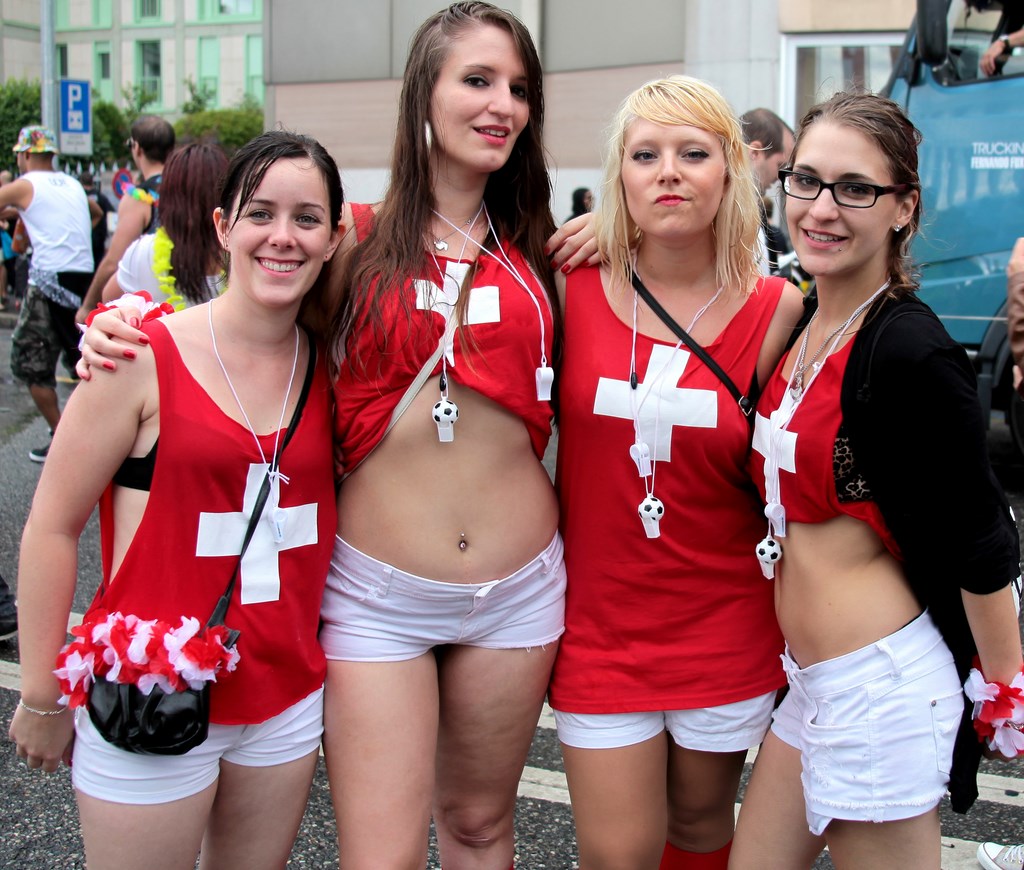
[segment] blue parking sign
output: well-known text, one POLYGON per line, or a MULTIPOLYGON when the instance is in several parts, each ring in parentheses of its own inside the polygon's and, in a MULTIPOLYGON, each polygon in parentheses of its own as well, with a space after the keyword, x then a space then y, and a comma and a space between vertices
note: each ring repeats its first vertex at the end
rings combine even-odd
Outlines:
POLYGON ((91 86, 90 81, 82 80, 60 79, 60 126, 59 135, 61 152, 66 155, 91 155, 92 149, 91 86))

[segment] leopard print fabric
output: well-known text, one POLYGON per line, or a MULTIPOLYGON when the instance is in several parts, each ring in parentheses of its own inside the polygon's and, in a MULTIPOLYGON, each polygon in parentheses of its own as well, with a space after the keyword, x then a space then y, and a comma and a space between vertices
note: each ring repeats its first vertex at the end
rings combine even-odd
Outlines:
POLYGON ((833 456, 833 471, 838 500, 841 503, 868 501, 872 500, 871 492, 866 480, 859 472, 845 428, 841 425, 834 443, 833 456))

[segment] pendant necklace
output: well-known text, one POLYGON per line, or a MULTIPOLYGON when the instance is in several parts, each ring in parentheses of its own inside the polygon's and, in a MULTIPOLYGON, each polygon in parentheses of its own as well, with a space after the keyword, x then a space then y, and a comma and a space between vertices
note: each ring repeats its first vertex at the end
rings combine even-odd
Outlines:
POLYGON ((274 449, 271 463, 267 462, 261 443, 236 391, 218 350, 213 324, 212 301, 208 303, 208 319, 213 352, 246 425, 254 439, 264 467, 268 470, 270 480, 269 513, 266 513, 273 535, 275 543, 280 544, 284 541, 287 514, 280 506, 280 483, 289 484, 289 478, 278 470, 279 459, 278 450, 280 435, 291 391, 294 383, 300 346, 298 325, 294 325, 295 335, 295 345, 290 377, 285 391, 279 420, 275 434, 274 449))
POLYGON ((890 286, 887 281, 853 311, 846 321, 830 333, 809 362, 805 362, 810 329, 821 309, 815 311, 804 332, 791 375, 779 406, 768 418, 769 434, 764 463, 765 487, 765 516, 768 521, 768 535, 757 544, 755 550, 762 572, 767 580, 775 577, 775 565, 782 559, 782 549, 777 539, 786 537, 786 510, 781 502, 780 481, 780 468, 784 451, 783 443, 787 428, 827 360, 835 351, 851 324, 890 286), (821 360, 816 361, 827 344, 828 348, 821 360), (810 375, 805 384, 803 378, 809 369, 810 375))
MULTIPOLYGON (((638 293, 633 289, 631 355, 630 359, 629 394, 631 414, 634 426, 634 442, 629 449, 629 454, 644 482, 646 496, 637 509, 648 538, 658 538, 660 534, 660 522, 665 512, 664 502, 655 495, 655 481, 657 460, 643 434, 640 416, 643 406, 657 388, 671 365, 674 357, 682 345, 682 340, 677 341, 670 355, 658 372, 645 384, 646 390, 638 400, 639 383, 636 370, 636 351, 638 308, 638 293)), ((697 311, 685 331, 689 334, 703 315, 722 294, 724 287, 719 287, 709 300, 697 311)), ((661 394, 659 389, 656 395, 653 432, 654 444, 658 443, 660 416, 661 394)))
POLYGON ((472 228, 479 216, 483 205, 481 200, 481 206, 473 216, 465 221, 461 226, 457 226, 445 217, 435 210, 432 210, 435 215, 439 217, 446 223, 453 228, 448 234, 442 237, 434 237, 433 246, 437 252, 443 253, 449 249, 448 239, 452 237, 456 232, 471 232, 472 228), (462 229, 468 227, 469 229, 462 229))

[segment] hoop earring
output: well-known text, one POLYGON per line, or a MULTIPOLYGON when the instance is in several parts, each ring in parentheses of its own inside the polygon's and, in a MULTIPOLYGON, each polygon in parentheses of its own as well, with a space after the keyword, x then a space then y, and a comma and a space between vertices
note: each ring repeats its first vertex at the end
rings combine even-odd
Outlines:
POLYGON ((432 126, 429 120, 424 123, 424 128, 426 147, 429 152, 432 148, 433 144, 433 137, 432 126))

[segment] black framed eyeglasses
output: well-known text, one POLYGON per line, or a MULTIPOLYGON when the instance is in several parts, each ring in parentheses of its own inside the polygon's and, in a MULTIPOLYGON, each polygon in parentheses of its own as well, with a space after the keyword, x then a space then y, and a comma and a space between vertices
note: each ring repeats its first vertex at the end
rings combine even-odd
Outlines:
POLYGON ((870 208, 875 204, 879 196, 890 194, 904 194, 912 188, 908 183, 883 186, 857 181, 840 181, 828 183, 812 175, 792 170, 780 170, 778 175, 787 196, 803 200, 816 200, 823 190, 829 190, 837 206, 852 208, 870 208))

